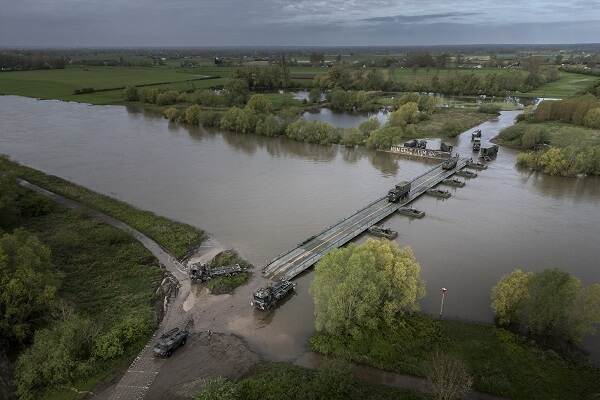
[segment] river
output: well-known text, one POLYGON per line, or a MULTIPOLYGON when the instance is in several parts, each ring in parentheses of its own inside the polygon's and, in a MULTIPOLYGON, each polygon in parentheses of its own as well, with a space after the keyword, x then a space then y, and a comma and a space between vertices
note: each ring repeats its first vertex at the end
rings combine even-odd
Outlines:
MULTIPOLYGON (((120 106, 99 106, 57 101, 43 101, 13 96, 0 96, 0 151, 15 160, 165 216, 203 228, 221 242, 233 247, 257 266, 385 193, 395 182, 423 173, 431 164, 371 150, 297 143, 283 138, 269 138, 187 128, 170 123, 160 117, 120 106)), ((423 197, 414 206, 427 212, 426 219, 413 220, 393 215, 384 224, 399 232, 397 243, 412 247, 421 265, 428 293, 422 302, 422 310, 434 314, 439 311, 440 287, 447 287, 445 317, 490 322, 492 317, 489 298, 490 289, 502 275, 517 267, 535 271, 557 266, 579 277, 586 284, 600 281, 598 239, 600 232, 600 180, 596 178, 572 179, 545 176, 515 169, 516 152, 502 147, 497 160, 461 189, 451 189, 453 196, 449 201, 423 197)), ((251 312, 246 299, 253 287, 240 288, 236 308, 249 307, 243 318, 231 316, 222 326, 245 337, 249 343, 272 358, 285 359, 301 354, 313 329, 312 302, 308 293, 312 272, 298 278, 298 294, 265 318, 251 312)), ((498 119, 481 125, 485 142, 497 134, 501 128, 512 124, 517 112, 504 112, 498 119)), ((470 153, 470 138, 463 134, 455 144, 460 153, 470 153)), ((587 339, 585 346, 600 358, 599 336, 587 339)), ((206 306, 198 314, 209 312, 206 306)))

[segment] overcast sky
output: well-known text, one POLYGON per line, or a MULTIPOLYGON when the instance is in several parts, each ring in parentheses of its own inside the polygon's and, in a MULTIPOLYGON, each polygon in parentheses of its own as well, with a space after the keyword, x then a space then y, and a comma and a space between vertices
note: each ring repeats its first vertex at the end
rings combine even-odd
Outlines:
POLYGON ((467 44, 488 43, 579 43, 600 42, 600 0, 459 0, 453 1, 431 0, 155 0, 0 0, 0 46, 210 46, 233 45, 391 45, 467 44))

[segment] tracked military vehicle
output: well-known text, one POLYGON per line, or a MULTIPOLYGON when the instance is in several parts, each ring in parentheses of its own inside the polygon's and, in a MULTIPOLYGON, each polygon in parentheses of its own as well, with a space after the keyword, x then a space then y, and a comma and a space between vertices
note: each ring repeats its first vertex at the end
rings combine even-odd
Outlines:
POLYGON ((478 129, 472 133, 471 140, 472 142, 475 141, 476 138, 481 138, 482 134, 482 131, 479 129, 478 129))
POLYGON ((201 282, 205 282, 215 278, 226 276, 230 276, 235 275, 244 271, 244 268, 237 264, 218 267, 211 268, 205 264, 194 264, 190 269, 189 273, 191 281, 201 282))
POLYGON ((396 231, 391 230, 391 229, 376 225, 371 226, 367 229, 369 233, 375 236, 382 237, 389 240, 392 240, 396 238, 398 234, 396 231))
POLYGON ((276 282, 269 286, 264 288, 260 288, 254 293, 250 304, 255 308, 262 311, 266 311, 273 308, 282 300, 289 295, 295 290, 296 284, 288 280, 276 282))
POLYGON ((450 170, 454 169, 457 165, 459 157, 458 154, 446 160, 442 163, 442 169, 445 170, 450 170))
POLYGON ((388 193, 388 201, 393 203, 397 203, 401 200, 405 198, 409 195, 411 188, 411 182, 403 181, 398 184, 392 189, 388 193))
POLYGON ((153 353, 155 357, 170 357, 176 349, 184 345, 185 345, 189 332, 186 330, 182 330, 178 328, 174 328, 160 336, 158 341, 153 348, 153 353))

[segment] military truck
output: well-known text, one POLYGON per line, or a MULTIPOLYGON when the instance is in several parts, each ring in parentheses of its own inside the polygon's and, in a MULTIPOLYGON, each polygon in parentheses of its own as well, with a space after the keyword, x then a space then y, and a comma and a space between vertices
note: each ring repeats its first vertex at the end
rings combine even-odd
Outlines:
POLYGON ((191 280, 197 282, 205 282, 215 278, 226 276, 230 276, 235 275, 244 271, 244 268, 238 264, 216 267, 212 268, 204 264, 195 264, 190 268, 189 275, 191 280))
POLYGON ((278 303, 295 290, 296 284, 288 280, 283 280, 285 281, 276 282, 269 286, 256 290, 250 303, 255 308, 262 311, 266 311, 275 307, 278 303))
POLYGON ((444 152, 451 153, 453 149, 453 146, 451 145, 449 145, 443 142, 441 142, 440 145, 440 151, 444 152))
POLYGON ((459 157, 458 154, 446 160, 442 163, 442 169, 445 170, 450 170, 454 169, 457 165, 459 157))
POLYGON ((398 203, 402 199, 406 198, 410 192, 411 188, 411 182, 403 181, 398 184, 392 189, 388 193, 388 201, 394 203, 398 203))
POLYGON ((498 152, 498 145, 490 145, 481 148, 479 157, 487 161, 488 161, 496 157, 498 152))
POLYGON ((184 345, 185 345, 189 333, 186 328, 186 330, 182 330, 178 328, 174 328, 160 336, 158 341, 153 348, 153 355, 156 357, 170 357, 176 349, 184 345))
POLYGON ((472 142, 475 141, 476 138, 481 138, 482 134, 482 131, 479 129, 478 129, 472 133, 471 140, 472 142))
POLYGON ((472 148, 474 152, 479 152, 481 147, 481 139, 482 138, 478 137, 474 139, 473 142, 472 148))

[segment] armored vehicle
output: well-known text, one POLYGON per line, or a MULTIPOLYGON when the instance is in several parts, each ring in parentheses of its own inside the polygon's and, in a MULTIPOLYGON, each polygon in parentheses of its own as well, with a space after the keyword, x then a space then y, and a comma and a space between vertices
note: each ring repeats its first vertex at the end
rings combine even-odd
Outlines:
POLYGON ((474 152, 478 152, 480 150, 481 146, 481 139, 482 138, 478 137, 474 139, 473 142, 472 148, 474 152))
POLYGON ((191 267, 189 274, 192 281, 206 282, 214 278, 225 276, 231 276, 242 272, 245 270, 238 264, 230 265, 218 267, 211 268, 204 264, 196 264, 191 267))
POLYGON ((482 131, 479 129, 478 129, 472 133, 471 141, 474 141, 476 137, 477 138, 481 138, 482 134, 482 131))
POLYGON ((444 152, 448 152, 448 153, 452 152, 453 148, 453 146, 451 145, 449 145, 443 142, 441 142, 440 145, 440 151, 444 152))
POLYGON ((482 147, 480 151, 480 158, 484 159, 484 160, 488 161, 496 157, 498 152, 498 145, 489 145, 491 146, 482 147))
POLYGON ((458 154, 446 160, 442 163, 442 169, 447 170, 451 170, 455 168, 457 164, 459 158, 458 154))
POLYGON ((403 181, 398 184, 392 189, 388 193, 388 201, 391 202, 396 203, 403 199, 407 197, 410 192, 411 188, 411 182, 403 181))
POLYGON ((409 141, 404 143, 404 147, 416 148, 417 146, 418 141, 415 139, 413 139, 409 141))
POLYGON ((153 348, 153 352, 154 356, 159 357, 170 357, 176 349, 182 346, 186 343, 187 338, 189 334, 187 330, 182 330, 178 328, 174 328, 160 336, 158 341, 153 348))
POLYGON ((397 210, 398 213, 402 215, 408 216, 412 218, 422 218, 425 216, 425 212, 412 208, 406 207, 402 207, 397 210))
POLYGON ((397 237, 398 233, 388 228, 383 228, 382 226, 374 225, 368 228, 368 232, 375 236, 386 238, 386 239, 391 240, 395 239, 397 237))
POLYGON ((276 306, 278 302, 279 302, 295 290, 296 284, 286 279, 285 281, 277 282, 265 288, 259 288, 253 295, 253 297, 250 303, 253 307, 262 311, 266 311, 276 306))

